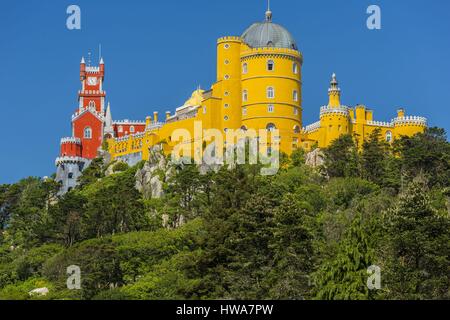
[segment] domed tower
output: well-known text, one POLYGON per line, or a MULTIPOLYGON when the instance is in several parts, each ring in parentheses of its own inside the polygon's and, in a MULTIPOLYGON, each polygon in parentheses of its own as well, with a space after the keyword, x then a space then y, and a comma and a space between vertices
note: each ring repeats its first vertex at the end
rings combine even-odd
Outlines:
POLYGON ((348 107, 341 105, 340 97, 341 95, 341 91, 339 87, 336 75, 333 73, 328 91, 329 99, 328 105, 321 107, 320 118, 321 127, 323 136, 319 140, 319 147, 323 148, 328 146, 330 143, 344 134, 348 134, 351 130, 350 112, 348 107))
POLYGON ((301 71, 303 60, 302 56, 293 37, 284 27, 272 22, 272 13, 269 8, 266 13, 265 21, 255 23, 246 30, 241 37, 243 44, 241 53, 242 109, 242 127, 255 130, 266 129, 278 129, 280 133, 280 150, 289 154, 299 145, 302 123, 302 104, 301 71))

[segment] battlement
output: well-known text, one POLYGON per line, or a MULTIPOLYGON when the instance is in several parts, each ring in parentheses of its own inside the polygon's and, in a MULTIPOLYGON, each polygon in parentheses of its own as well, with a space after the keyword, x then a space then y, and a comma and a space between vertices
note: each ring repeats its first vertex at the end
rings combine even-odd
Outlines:
POLYGON ((303 127, 303 132, 306 133, 310 133, 315 131, 319 129, 320 129, 321 125, 321 121, 319 121, 317 122, 307 126, 304 129, 303 127))
POLYGON ((87 66, 86 68, 86 72, 89 73, 98 73, 100 72, 100 68, 98 65, 97 67, 91 66, 87 66))
POLYGON ((242 41, 241 37, 237 36, 226 36, 219 38, 217 41, 218 44, 226 42, 242 42, 242 41))
POLYGON ((139 133, 128 135, 122 136, 124 137, 114 138, 115 142, 125 142, 131 139, 140 139, 144 137, 145 135, 145 133, 143 132, 139 132, 139 133))
POLYGON ((387 127, 391 128, 394 127, 393 123, 392 122, 388 123, 390 122, 374 121, 367 121, 367 125, 382 127, 387 127))
POLYGON ((250 48, 250 49, 243 52, 241 56, 241 59, 245 59, 255 55, 287 55, 301 60, 301 62, 303 58, 302 53, 298 51, 293 49, 286 48, 264 47, 259 47, 257 48, 250 48))
POLYGON ((152 130, 156 130, 162 128, 164 125, 164 123, 160 122, 153 122, 149 124, 146 128, 146 129, 151 131, 152 130))
POLYGON ((121 120, 113 121, 113 124, 116 125, 143 125, 147 124, 144 122, 146 121, 132 120, 124 119, 126 120, 121 120))
POLYGON ((55 161, 56 166, 69 163, 76 164, 83 164, 89 162, 90 160, 80 157, 66 156, 62 156, 64 157, 58 157, 55 161))
POLYGON ((415 126, 427 126, 427 122, 428 122, 427 118, 418 116, 404 116, 406 117, 402 117, 394 118, 392 121, 393 125, 396 126, 414 125, 415 126))
POLYGON ((79 96, 87 96, 92 95, 99 96, 106 96, 106 91, 102 90, 79 90, 78 93, 79 96))
POLYGON ((320 109, 320 115, 321 117, 327 115, 333 114, 337 114, 347 116, 349 116, 349 108, 346 106, 334 107, 326 106, 322 106, 320 109))
POLYGON ((61 145, 64 144, 74 144, 81 145, 81 139, 74 137, 65 137, 67 138, 62 138, 60 143, 61 145))

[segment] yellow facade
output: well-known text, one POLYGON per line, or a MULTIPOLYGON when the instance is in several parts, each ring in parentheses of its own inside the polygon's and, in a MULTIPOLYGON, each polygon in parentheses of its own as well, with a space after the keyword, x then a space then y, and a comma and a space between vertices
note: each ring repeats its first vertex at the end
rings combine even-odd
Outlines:
POLYGON ((242 37, 224 37, 217 40, 217 80, 208 91, 197 89, 188 101, 173 114, 167 111, 165 116, 161 117, 156 113, 147 118, 145 132, 121 138, 109 140, 109 151, 114 159, 124 159, 132 155, 148 161, 149 151, 153 146, 161 145, 167 154, 181 145, 186 146, 194 155, 205 148, 205 144, 219 140, 205 138, 203 130, 216 129, 226 138, 226 132, 233 130, 277 130, 280 142, 279 150, 287 154, 300 147, 309 150, 315 146, 322 148, 326 147, 342 134, 355 134, 360 145, 374 129, 380 128, 384 137, 390 142, 403 135, 411 136, 426 129, 426 119, 421 117, 406 117, 403 110, 399 110, 397 117, 388 123, 374 122, 372 111, 361 105, 351 108, 341 105, 339 88, 335 74, 333 75, 329 91, 329 103, 320 109, 320 121, 302 128, 302 55, 290 38, 290 34, 280 26, 272 23, 272 14, 268 10, 265 22, 253 25, 242 37), (283 41, 274 43, 271 39, 272 34, 261 30, 271 30, 270 28, 283 31, 286 35, 283 41), (254 32, 266 32, 260 35, 268 39, 267 45, 254 45, 254 32), (262 24, 265 28, 258 29, 262 24))
POLYGON ((336 75, 333 75, 329 91, 329 104, 320 108, 320 121, 317 122, 304 128, 302 139, 304 148, 308 150, 315 146, 322 148, 326 148, 332 142, 343 134, 350 134, 355 137, 360 147, 366 138, 376 129, 380 129, 383 137, 390 143, 402 136, 411 136, 425 130, 427 126, 427 119, 423 117, 413 116, 406 116, 404 108, 397 111, 397 117, 388 122, 373 121, 373 111, 367 108, 363 105, 358 105, 354 108, 350 108, 341 104, 340 98, 341 92, 337 82, 336 75))

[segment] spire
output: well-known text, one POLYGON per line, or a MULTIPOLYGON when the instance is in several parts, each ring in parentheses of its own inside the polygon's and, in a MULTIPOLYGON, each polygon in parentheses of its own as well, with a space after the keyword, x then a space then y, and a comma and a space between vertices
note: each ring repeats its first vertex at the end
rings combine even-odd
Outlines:
POLYGON ((334 107, 338 107, 341 105, 340 102, 340 97, 341 91, 338 85, 337 77, 335 73, 333 73, 332 76, 332 78, 330 83, 330 87, 328 91, 329 95, 329 106, 334 107))
POLYGON ((104 61, 102 56, 100 59, 100 64, 104 64, 104 61))
POLYGON ((83 56, 80 63, 81 64, 85 64, 85 60, 83 56))
POLYGON ((270 0, 268 0, 268 6, 267 10, 265 14, 266 20, 268 22, 272 22, 272 11, 270 9, 270 0))
POLYGON ((330 90, 339 90, 338 85, 338 83, 337 78, 335 73, 332 74, 332 79, 330 83, 331 87, 330 85, 330 90))
POLYGON ((111 112, 110 103, 108 102, 105 116, 104 129, 105 134, 110 134, 112 138, 113 136, 114 138, 114 132, 112 116, 111 112))

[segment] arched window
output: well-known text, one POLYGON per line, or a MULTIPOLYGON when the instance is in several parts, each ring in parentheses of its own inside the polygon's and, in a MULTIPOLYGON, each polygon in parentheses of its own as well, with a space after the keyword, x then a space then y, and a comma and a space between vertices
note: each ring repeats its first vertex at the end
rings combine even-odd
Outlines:
POLYGON ((273 60, 268 60, 267 65, 267 69, 268 71, 272 71, 274 70, 274 66, 275 64, 273 60))
POLYGON ((294 127, 294 132, 295 134, 299 134, 301 129, 300 130, 300 126, 296 125, 294 127))
POLYGON ((393 138, 392 132, 391 131, 387 131, 386 134, 386 140, 388 143, 392 142, 393 138))
POLYGON ((294 74, 298 74, 298 65, 295 61, 293 64, 293 72, 294 74))
POLYGON ((268 87, 267 90, 267 98, 269 99, 273 99, 275 98, 275 94, 274 89, 273 87, 268 87))
POLYGON ((274 111, 274 105, 268 105, 268 111, 269 113, 273 113, 274 111))
POLYGON ((247 74, 248 72, 248 64, 246 63, 243 64, 242 72, 243 74, 247 74))
POLYGON ((118 128, 118 132, 121 133, 123 133, 123 126, 119 126, 118 128))
POLYGON ((266 129, 267 131, 272 132, 275 130, 276 130, 276 128, 275 124, 271 123, 269 123, 268 125, 267 123, 266 129))
POLYGON ((297 102, 298 100, 298 92, 299 91, 295 90, 293 92, 293 100, 297 102))
POLYGON ((92 101, 92 99, 89 103, 89 107, 91 108, 95 108, 95 101, 92 101))
POLYGON ((243 90, 242 100, 245 102, 248 100, 248 92, 247 90, 243 90))
POLYGON ((242 110, 242 115, 245 115, 243 116, 247 115, 247 108, 243 107, 242 110))
POLYGON ((135 132, 135 128, 136 127, 132 126, 130 128, 130 133, 134 133, 135 132))
POLYGON ((293 108, 294 115, 298 115, 298 108, 296 107, 293 108))
POLYGON ((90 127, 86 127, 84 130, 84 138, 87 139, 91 139, 92 137, 92 129, 90 127))
POLYGON ((245 131, 247 131, 247 127, 244 125, 242 126, 241 126, 240 130, 245 131))
POLYGON ((73 174, 71 171, 68 175, 68 179, 73 179, 73 174))

